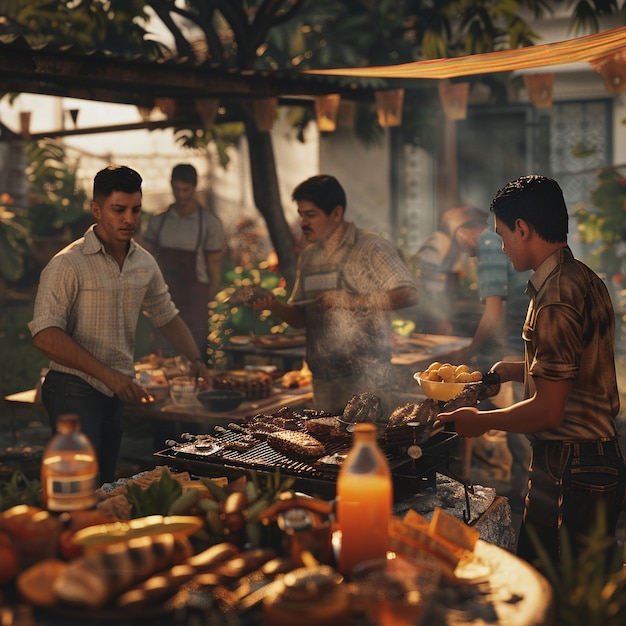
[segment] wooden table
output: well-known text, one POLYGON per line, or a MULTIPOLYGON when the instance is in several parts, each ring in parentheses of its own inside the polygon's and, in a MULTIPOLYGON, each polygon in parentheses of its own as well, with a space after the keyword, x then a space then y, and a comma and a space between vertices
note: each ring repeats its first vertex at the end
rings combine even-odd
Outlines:
POLYGON ((394 348, 394 353, 391 360, 392 364, 397 365, 414 366, 416 372, 421 367, 425 367, 436 360, 443 361, 448 354, 454 351, 468 346, 473 338, 468 337, 414 333, 407 337, 397 338, 394 348))
MULTIPOLYGON (((461 584, 441 584, 423 621, 423 626, 552 626, 554 622, 554 598, 551 586, 539 572, 509 551, 479 538, 475 546, 472 558, 461 563, 455 572, 461 584)), ((71 624, 97 624, 89 619, 89 610, 81 615, 82 621, 67 621, 57 615, 40 612, 31 623, 37 626, 67 626, 71 624)), ((157 626, 189 626, 192 622, 182 607, 177 613, 165 615, 166 621, 160 621, 158 614, 153 617, 157 626)), ((236 623, 242 626, 260 626, 262 622, 260 611, 256 609, 237 617, 236 623)), ((119 626, 133 626, 138 623, 127 619, 120 612, 114 622, 119 626)), ((357 616, 350 626, 366 626, 365 620, 357 616)), ((210 603, 211 594, 207 592, 207 607, 210 603)), ((113 623, 113 620, 106 622, 98 620, 98 624, 113 623)), ((196 605, 200 600, 195 598, 196 605)))
MULTIPOLYGON (((271 413, 284 406, 301 407, 307 404, 313 397, 312 388, 308 387, 280 390, 274 389, 269 397, 256 400, 246 400, 235 411, 215 413, 206 410, 199 404, 175 404, 171 402, 157 403, 150 405, 125 405, 124 415, 158 421, 178 421, 182 420, 212 425, 243 420, 246 416, 262 412, 271 413)), ((36 401, 36 390, 33 389, 5 396, 4 401, 9 407, 14 435, 16 437, 16 412, 23 409, 34 409, 45 411, 42 405, 36 401)))
MULTIPOLYGON (((427 365, 436 360, 440 360, 453 351, 468 346, 472 337, 468 337, 414 333, 407 337, 395 337, 395 342, 393 348, 392 364, 410 366, 427 365)), ((246 357, 260 357, 266 359, 281 359, 284 363, 284 370, 299 369, 305 356, 305 346, 296 346, 284 348, 268 348, 260 347, 251 342, 245 345, 228 344, 224 346, 224 350, 231 359, 233 367, 240 367, 244 365, 246 357)))
POLYGON ((552 588, 548 582, 537 570, 510 552, 479 539, 475 547, 473 561, 457 569, 457 575, 468 580, 469 586, 463 588, 445 587, 441 589, 423 623, 441 626, 464 626, 470 624, 474 626, 548 626, 554 624, 554 602, 552 588))
POLYGON ((302 366, 303 361, 305 357, 305 346, 298 346, 286 348, 267 348, 259 347, 252 343, 244 345, 237 345, 231 344, 225 345, 223 349, 229 359, 229 365, 231 369, 241 368, 245 366, 247 361, 251 359, 259 359, 270 362, 276 360, 279 364, 279 368, 283 371, 299 370, 302 366))

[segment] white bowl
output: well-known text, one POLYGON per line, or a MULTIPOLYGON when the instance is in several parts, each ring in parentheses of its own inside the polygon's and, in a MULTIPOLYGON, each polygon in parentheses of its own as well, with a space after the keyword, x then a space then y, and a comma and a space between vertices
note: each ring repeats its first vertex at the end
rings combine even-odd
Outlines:
POLYGON ((428 398, 439 401, 447 401, 453 398, 457 395, 469 384, 477 384, 475 383, 449 383, 426 380, 427 379, 420 378, 419 373, 415 373, 414 378, 421 387, 423 392, 428 398))

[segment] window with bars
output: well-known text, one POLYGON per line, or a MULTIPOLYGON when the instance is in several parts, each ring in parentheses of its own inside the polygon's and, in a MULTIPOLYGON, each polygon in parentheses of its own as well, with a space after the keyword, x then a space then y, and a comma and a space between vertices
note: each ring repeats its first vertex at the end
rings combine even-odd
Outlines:
POLYGON ((483 107, 470 109, 466 120, 457 122, 459 195, 461 200, 486 208, 499 188, 511 180, 525 174, 538 173, 554 177, 562 187, 568 207, 572 209, 579 202, 587 202, 589 191, 595 186, 596 170, 600 167, 611 164, 612 144, 612 115, 610 99, 557 102, 547 109, 535 109, 529 105, 518 105, 503 107, 483 107))

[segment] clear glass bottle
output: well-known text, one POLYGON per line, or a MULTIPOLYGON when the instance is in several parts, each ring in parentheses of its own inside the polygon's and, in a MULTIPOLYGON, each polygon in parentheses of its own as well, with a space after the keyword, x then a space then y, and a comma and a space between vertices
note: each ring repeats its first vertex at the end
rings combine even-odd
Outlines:
POLYGON ((66 414, 58 417, 56 425, 57 432, 48 443, 43 454, 41 473, 42 495, 44 507, 51 511, 68 511, 92 508, 96 502, 95 494, 98 465, 95 452, 90 440, 80 431, 80 417, 75 414, 66 414))
POLYGON ((390 470, 387 460, 377 443, 377 429, 374 424, 364 423, 355 425, 352 447, 341 467, 337 482, 337 524, 341 534, 341 546, 339 554, 338 570, 345 575, 349 574, 357 564, 374 559, 385 558, 388 546, 388 524, 392 514, 393 496, 393 488, 390 470))

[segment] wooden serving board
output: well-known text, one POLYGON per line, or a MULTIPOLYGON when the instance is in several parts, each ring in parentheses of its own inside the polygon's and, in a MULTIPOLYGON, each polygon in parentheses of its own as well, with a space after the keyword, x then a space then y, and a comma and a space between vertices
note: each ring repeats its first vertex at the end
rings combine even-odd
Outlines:
POLYGON ((434 335, 413 335, 403 340, 403 344, 391 358, 392 364, 403 365, 411 365, 423 362, 431 362, 435 360, 439 360, 446 355, 454 351, 468 346, 471 342, 471 337, 446 336, 434 335))

